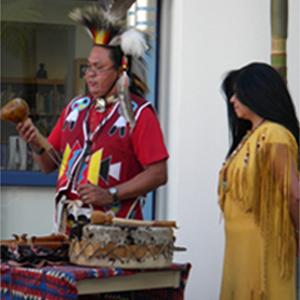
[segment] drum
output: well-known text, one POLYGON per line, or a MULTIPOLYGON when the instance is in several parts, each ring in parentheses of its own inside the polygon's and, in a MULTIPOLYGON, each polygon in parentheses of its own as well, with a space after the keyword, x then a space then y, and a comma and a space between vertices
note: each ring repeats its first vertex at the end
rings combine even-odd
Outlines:
POLYGON ((85 225, 82 229, 82 233, 80 237, 73 238, 70 243, 69 253, 70 261, 76 264, 88 266, 103 267, 117 267, 133 269, 140 268, 161 268, 169 266, 172 262, 174 246, 174 236, 172 228, 160 227, 137 227, 114 225, 85 225))

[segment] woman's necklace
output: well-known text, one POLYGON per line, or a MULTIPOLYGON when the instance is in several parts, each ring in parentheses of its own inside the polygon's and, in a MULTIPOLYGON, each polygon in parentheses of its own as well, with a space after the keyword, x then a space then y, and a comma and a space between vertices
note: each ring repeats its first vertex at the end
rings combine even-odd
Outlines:
POLYGON ((226 190, 228 186, 227 173, 228 165, 237 154, 244 145, 245 143, 249 138, 256 130, 258 128, 264 123, 265 119, 261 119, 254 127, 246 133, 238 145, 235 149, 230 155, 223 163, 220 173, 223 173, 222 180, 222 185, 224 190, 226 190))

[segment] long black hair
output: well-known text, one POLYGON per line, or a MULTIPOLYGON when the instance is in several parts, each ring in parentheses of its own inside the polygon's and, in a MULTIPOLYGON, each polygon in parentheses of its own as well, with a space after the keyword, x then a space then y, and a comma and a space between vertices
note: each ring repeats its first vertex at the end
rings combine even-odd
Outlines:
POLYGON ((264 63, 252 63, 240 69, 229 72, 223 81, 222 88, 225 94, 227 101, 229 127, 231 138, 231 144, 227 155, 230 155, 240 142, 243 137, 252 125, 250 121, 239 119, 234 111, 233 106, 230 102, 230 99, 234 93, 241 103, 245 105, 255 113, 264 119, 275 122, 282 125, 292 133, 299 146, 299 122, 297 118, 295 108, 285 82, 277 71, 269 65, 264 63))

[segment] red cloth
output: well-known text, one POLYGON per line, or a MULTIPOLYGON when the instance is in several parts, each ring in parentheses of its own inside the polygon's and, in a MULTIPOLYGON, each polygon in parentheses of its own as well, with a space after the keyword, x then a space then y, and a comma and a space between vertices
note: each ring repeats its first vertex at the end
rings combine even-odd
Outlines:
MULTIPOLYGON (((147 270, 127 270, 119 268, 92 268, 68 265, 62 266, 57 266, 38 268, 31 268, 13 267, 6 264, 0 264, 1 284, 0 299, 28 299, 34 296, 44 299, 59 300, 74 300, 78 298, 77 283, 81 280, 99 278, 121 277, 134 275, 141 272, 155 271, 151 269, 147 270)), ((153 300, 184 300, 184 291, 191 266, 188 262, 187 264, 174 264, 168 268, 157 270, 157 272, 171 270, 180 270, 180 286, 177 288, 170 288, 136 291, 128 292, 128 298, 127 297, 127 292, 122 293, 102 294, 95 298, 91 295, 79 297, 79 299, 132 299, 131 295, 135 295, 134 299, 153 300)))

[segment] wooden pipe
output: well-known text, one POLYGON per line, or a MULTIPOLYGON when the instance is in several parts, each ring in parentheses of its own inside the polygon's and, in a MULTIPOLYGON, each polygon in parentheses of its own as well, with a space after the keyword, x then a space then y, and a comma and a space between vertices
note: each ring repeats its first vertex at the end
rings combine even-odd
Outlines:
MULTIPOLYGON (((24 122, 28 119, 29 115, 29 107, 27 103, 24 99, 20 98, 15 98, 6 103, 1 109, 0 112, 0 118, 1 120, 10 121, 17 124, 17 123, 24 122)), ((37 134, 36 138, 39 145, 47 151, 48 151, 53 148, 44 136, 42 136, 37 130, 37 134)))
POLYGON ((68 245, 69 243, 69 237, 63 234, 55 234, 44 236, 34 236, 30 238, 27 237, 27 233, 20 236, 14 234, 14 239, 6 240, 1 240, 0 243, 1 246, 6 246, 10 247, 17 246, 31 246, 51 248, 56 248, 64 245, 68 245))

